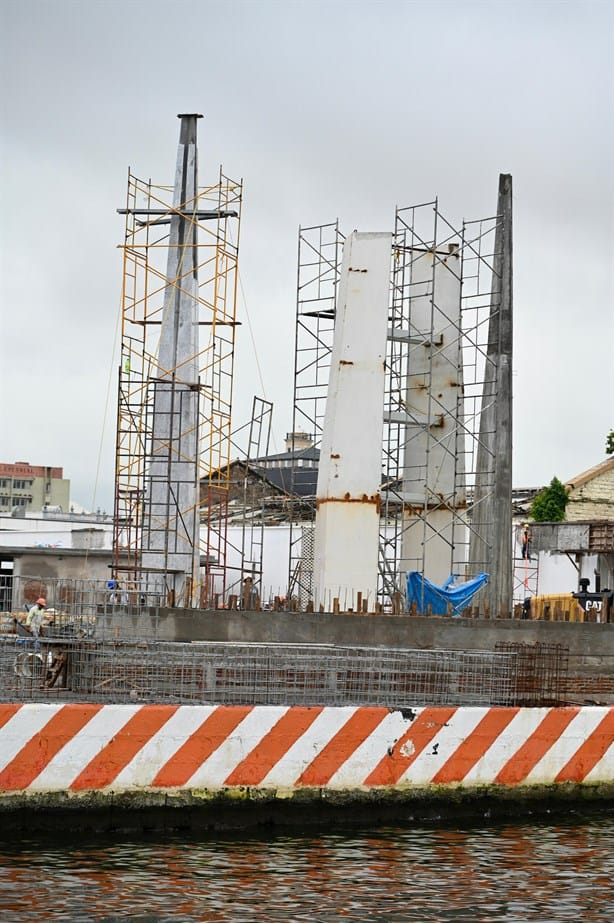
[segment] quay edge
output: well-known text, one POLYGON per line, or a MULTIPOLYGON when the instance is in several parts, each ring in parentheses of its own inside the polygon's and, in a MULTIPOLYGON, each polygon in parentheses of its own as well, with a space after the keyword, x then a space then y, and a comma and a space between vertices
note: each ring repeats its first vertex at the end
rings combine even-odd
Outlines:
POLYGON ((81 705, 32 705, 0 705, 0 808, 3 830, 109 830, 235 829, 271 825, 294 825, 382 823, 391 824, 507 818, 518 819, 590 808, 614 814, 614 706, 521 708, 495 707, 417 707, 411 714, 381 707, 81 705))
POLYGON ((150 789, 130 792, 90 791, 76 795, 68 792, 4 793, 0 796, 0 814, 4 836, 19 832, 42 834, 68 830, 81 833, 127 833, 197 831, 234 831, 276 827, 282 829, 374 826, 379 825, 397 826, 470 823, 525 822, 563 817, 614 816, 614 782, 590 784, 567 783, 559 784, 510 787, 501 785, 466 786, 407 786, 403 788, 361 789, 333 791, 322 788, 311 788, 295 791, 254 788, 163 792, 150 789))

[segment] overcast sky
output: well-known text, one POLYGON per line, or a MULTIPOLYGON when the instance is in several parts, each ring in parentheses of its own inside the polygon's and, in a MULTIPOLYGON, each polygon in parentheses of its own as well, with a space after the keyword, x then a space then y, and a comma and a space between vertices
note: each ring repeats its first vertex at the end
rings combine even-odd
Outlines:
POLYGON ((112 510, 117 353, 114 349, 120 304, 122 216, 128 165, 139 176, 172 183, 180 112, 200 112, 200 181, 214 181, 219 166, 245 182, 240 263, 243 293, 235 372, 235 425, 246 422, 254 393, 274 402, 275 451, 292 424, 297 227, 339 219, 344 230, 392 230, 394 208, 438 198, 444 213, 456 221, 494 214, 499 173, 511 172, 514 184, 515 342, 514 485, 545 485, 555 474, 564 481, 605 459, 605 436, 614 425, 614 108, 614 4, 609 0, 498 2, 259 0, 146 0, 1 0, 2 189, 0 461, 62 466, 72 485, 71 498, 86 507, 112 510))

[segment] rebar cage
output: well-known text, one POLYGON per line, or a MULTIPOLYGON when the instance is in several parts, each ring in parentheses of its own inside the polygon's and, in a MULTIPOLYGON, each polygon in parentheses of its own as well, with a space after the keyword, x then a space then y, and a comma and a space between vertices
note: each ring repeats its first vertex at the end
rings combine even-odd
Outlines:
POLYGON ((133 702, 244 705, 362 705, 407 708, 423 705, 514 705, 516 653, 401 650, 313 645, 293 645, 114 641, 89 637, 69 636, 56 632, 34 641, 19 637, 13 640, 0 638, 1 700, 133 702))

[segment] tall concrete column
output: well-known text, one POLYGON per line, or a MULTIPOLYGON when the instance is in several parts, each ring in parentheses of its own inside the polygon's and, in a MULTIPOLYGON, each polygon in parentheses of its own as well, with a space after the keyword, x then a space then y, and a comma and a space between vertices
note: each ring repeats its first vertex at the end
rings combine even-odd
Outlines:
MULTIPOLYGON (((408 370, 405 394, 405 413, 394 416, 405 424, 405 437, 402 494, 404 504, 401 572, 418 571, 434 583, 442 584, 458 566, 454 558, 455 540, 459 515, 466 509, 464 434, 458 415, 459 396, 464 388, 460 331, 461 325, 461 289, 460 256, 457 244, 450 244, 448 250, 424 249, 412 251, 410 327, 405 333, 408 346, 408 370)), ((395 331, 395 338, 400 339, 403 332, 395 331)))
POLYGON ((476 479, 470 522, 471 531, 469 577, 482 570, 490 574, 486 593, 492 614, 510 613, 512 605, 513 577, 512 542, 512 383, 513 311, 512 176, 503 173, 499 179, 497 214, 488 342, 480 421, 480 438, 477 456, 476 479))
POLYGON ((142 572, 149 586, 167 595, 171 602, 190 606, 199 575, 198 528, 199 524, 198 431, 199 371, 197 213, 198 180, 197 169, 197 121, 201 116, 194 114, 179 115, 181 121, 173 199, 173 209, 164 220, 170 220, 165 294, 156 370, 149 380, 152 393, 152 444, 145 477, 145 497, 142 542, 142 572))
POLYGON ((340 277, 330 374, 317 483, 314 558, 314 602, 329 607, 336 596, 342 607, 355 605, 358 591, 373 606, 377 590, 383 411, 392 235, 388 233, 364 233, 353 232, 345 243, 340 277))

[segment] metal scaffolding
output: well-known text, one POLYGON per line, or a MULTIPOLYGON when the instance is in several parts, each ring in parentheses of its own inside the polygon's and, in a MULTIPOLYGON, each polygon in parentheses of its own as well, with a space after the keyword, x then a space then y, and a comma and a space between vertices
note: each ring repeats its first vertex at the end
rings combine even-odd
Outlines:
MULTIPOLYGON (((501 536, 511 529, 511 418, 505 403, 511 399, 511 384, 501 376, 511 370, 511 305, 511 213, 504 216, 500 186, 498 215, 455 225, 442 214, 437 200, 395 210, 384 415, 378 597, 383 608, 396 610, 405 593, 404 574, 412 569, 440 583, 452 574, 460 580, 507 567, 501 536), (509 489, 510 499, 506 513, 501 499, 509 489), (507 313, 500 324, 502 302, 507 313)), ((299 230, 294 409, 294 430, 312 433, 316 447, 320 445, 327 391, 343 236, 337 223, 299 230)), ((312 593, 309 524, 293 524, 290 554, 290 591, 304 604, 312 593)), ((499 579, 496 593, 511 598, 499 579)))
MULTIPOLYGON (((114 556, 115 576, 131 589, 165 595, 168 603, 190 606, 206 604, 225 587, 232 392, 236 314, 238 248, 242 185, 220 171, 218 181, 210 186, 160 186, 128 174, 123 251, 122 315, 117 427, 114 556), (190 303, 188 346, 174 352, 163 347, 163 331, 169 320, 169 306, 184 299, 190 303), (184 583, 173 582, 179 572, 184 583), (175 592, 177 585, 184 586, 181 595, 175 592)), ((182 116, 182 143, 186 121, 197 116, 182 116)))
POLYGON ((269 452, 273 404, 254 395, 248 437, 248 443, 243 484, 243 512, 241 547, 241 586, 242 602, 245 608, 253 608, 256 596, 260 596, 262 592, 262 577, 265 521, 265 505, 268 494, 266 482, 261 479, 255 487, 250 477, 251 466, 257 463, 258 459, 265 458, 269 452))
POLYGON ((524 525, 517 525, 514 531, 512 546, 514 550, 513 555, 513 604, 523 603, 527 598, 538 595, 539 579, 539 552, 537 543, 533 546, 532 540, 523 540, 524 525))
MULTIPOLYGON (((336 222, 299 229, 297 283, 294 382, 293 434, 291 452, 295 452, 294 435, 298 433, 306 434, 312 439, 314 448, 320 448, 324 415, 326 404, 333 337, 337 287, 344 238, 336 222)), ((290 535, 289 596, 296 596, 304 607, 312 597, 313 547, 313 523, 304 522, 304 510, 295 481, 297 469, 293 466, 291 488, 293 501, 290 510, 290 535)))
MULTIPOLYGON (((469 564, 471 539, 492 530, 492 519, 476 513, 475 488, 480 450, 482 510, 495 489, 495 456, 484 401, 485 384, 493 360, 488 355, 489 328, 493 311, 491 288, 499 216, 466 222, 457 228, 443 215, 436 201, 397 210, 395 218, 387 385, 384 414, 382 521, 380 564, 383 598, 404 591, 403 574, 411 569, 427 576, 435 566, 444 577, 452 574, 463 580, 474 575, 469 564)), ((488 546, 483 542, 486 552, 475 570, 490 570, 488 546)), ((494 403, 496 394, 487 397, 494 403)))

